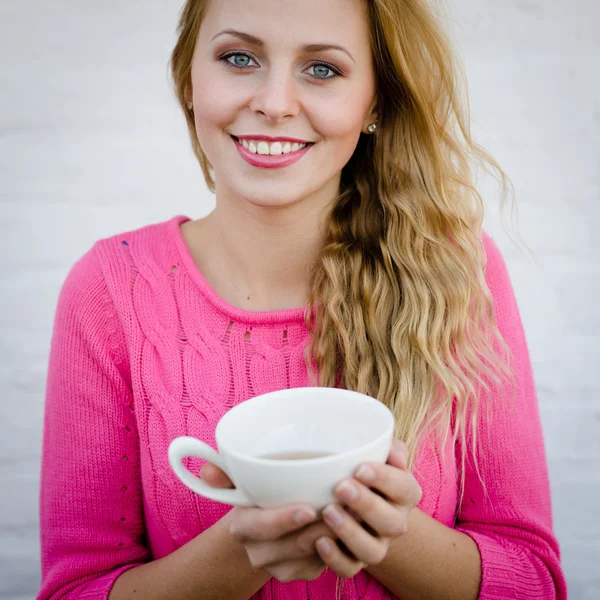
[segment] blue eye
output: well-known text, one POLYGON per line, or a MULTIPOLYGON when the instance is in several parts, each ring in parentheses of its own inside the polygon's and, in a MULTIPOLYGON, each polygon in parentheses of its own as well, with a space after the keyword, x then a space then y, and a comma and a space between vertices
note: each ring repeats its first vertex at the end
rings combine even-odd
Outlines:
MULTIPOLYGON (((243 70, 259 66, 255 60, 245 53, 239 52, 230 52, 220 57, 218 59, 233 67, 242 70, 243 70)), ((335 68, 325 63, 317 63, 309 67, 309 76, 316 80, 329 80, 334 79, 341 75, 335 68)))
POLYGON ((328 79, 333 79, 339 76, 341 74, 335 70, 330 66, 326 64, 320 63, 313 65, 309 68, 313 70, 313 72, 309 74, 314 78, 323 80, 328 79))
POLYGON ((253 66, 257 66, 255 62, 251 57, 246 54, 240 53, 230 53, 221 57, 221 60, 225 61, 229 64, 237 68, 243 69, 249 67, 253 66))

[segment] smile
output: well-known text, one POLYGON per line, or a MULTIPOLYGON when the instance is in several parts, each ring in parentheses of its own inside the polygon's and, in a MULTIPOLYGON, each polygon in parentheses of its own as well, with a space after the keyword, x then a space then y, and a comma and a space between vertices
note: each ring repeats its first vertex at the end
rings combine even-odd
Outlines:
POLYGON ((303 157, 314 144, 309 142, 304 142, 292 140, 272 140, 256 138, 239 138, 231 136, 241 157, 248 163, 253 166, 264 168, 282 168, 291 165, 303 157))
POLYGON ((299 150, 307 146, 306 142, 301 144, 296 142, 292 143, 288 141, 282 142, 281 141, 269 142, 262 140, 254 140, 240 139, 240 143, 253 154, 277 156, 283 154, 288 154, 299 150))

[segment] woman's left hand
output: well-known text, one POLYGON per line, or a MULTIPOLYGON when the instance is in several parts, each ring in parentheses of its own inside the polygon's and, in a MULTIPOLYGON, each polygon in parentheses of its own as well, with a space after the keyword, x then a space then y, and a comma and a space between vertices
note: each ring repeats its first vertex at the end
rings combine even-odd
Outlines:
POLYGON ((407 532, 409 514, 420 501, 422 494, 420 486, 407 468, 407 450, 403 442, 395 441, 386 464, 366 463, 357 469, 353 477, 338 483, 335 491, 340 504, 330 505, 323 510, 323 518, 338 540, 342 542, 352 556, 344 552, 330 537, 320 537, 316 544, 318 554, 327 566, 344 578, 352 577, 365 567, 376 565, 383 561, 393 540, 407 532))

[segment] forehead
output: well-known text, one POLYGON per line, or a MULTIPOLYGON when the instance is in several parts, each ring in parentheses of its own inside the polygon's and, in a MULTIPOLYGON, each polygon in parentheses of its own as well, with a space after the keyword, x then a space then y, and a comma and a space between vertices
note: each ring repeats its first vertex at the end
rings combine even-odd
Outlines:
POLYGON ((366 11, 364 0, 210 0, 200 32, 200 38, 207 41, 224 29, 233 29, 245 32, 262 39, 266 47, 275 48, 296 45, 328 43, 350 44, 354 51, 369 50, 369 34, 366 11))

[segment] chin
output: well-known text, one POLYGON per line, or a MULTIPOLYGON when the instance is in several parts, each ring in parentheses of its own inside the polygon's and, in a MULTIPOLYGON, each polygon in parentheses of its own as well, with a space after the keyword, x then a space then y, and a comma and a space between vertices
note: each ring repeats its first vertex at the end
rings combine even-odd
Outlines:
POLYGON ((241 196, 245 201, 254 206, 262 208, 284 208, 298 203, 302 198, 295 194, 292 196, 283 196, 280 194, 274 194, 272 193, 268 195, 262 194, 255 194, 242 193, 241 196))
POLYGON ((246 181, 242 180, 237 182, 235 189, 235 195, 251 205, 262 208, 284 208, 299 203, 305 198, 311 195, 314 191, 291 181, 270 182, 266 181, 246 181))

